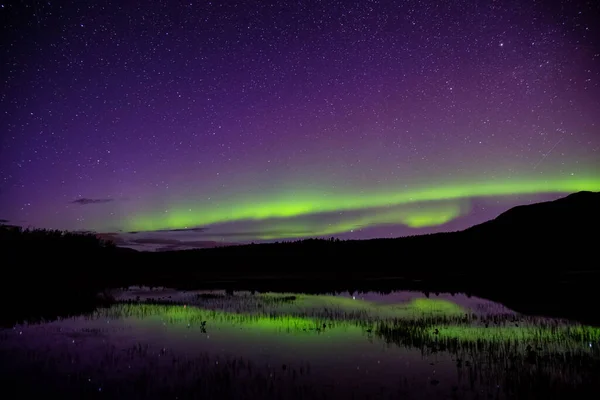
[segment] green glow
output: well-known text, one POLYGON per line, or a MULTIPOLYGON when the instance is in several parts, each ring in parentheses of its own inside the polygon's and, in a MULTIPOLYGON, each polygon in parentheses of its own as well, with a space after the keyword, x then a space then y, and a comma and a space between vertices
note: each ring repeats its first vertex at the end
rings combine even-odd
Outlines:
POLYGON ((314 235, 322 236, 359 229, 369 226, 374 226, 384 224, 402 224, 410 227, 417 228, 439 225, 465 214, 468 210, 468 206, 465 201, 455 200, 442 203, 429 204, 419 207, 411 204, 400 207, 371 210, 361 215, 347 215, 340 221, 329 222, 320 220, 308 221, 302 218, 287 218, 270 219, 263 225, 260 220, 254 224, 258 239, 272 239, 298 237, 314 235), (261 233, 274 231, 278 233, 261 233))
MULTIPOLYGON (((267 316, 258 314, 209 310, 193 306, 173 305, 122 304, 98 312, 113 318, 123 314, 135 316, 139 318, 150 318, 154 316, 165 318, 172 323, 192 323, 198 327, 202 321, 209 321, 223 325, 240 325, 266 330, 310 330, 321 326, 324 321, 336 323, 397 318, 411 319, 426 316, 436 316, 447 317, 465 315, 465 309, 450 301, 438 299, 417 298, 409 302, 397 304, 382 304, 356 299, 332 296, 310 295, 302 295, 294 294, 297 300, 290 304, 278 304, 271 309, 277 316, 267 316), (316 318, 311 310, 324 310, 335 310, 351 317, 342 321, 328 318, 316 318)), ((278 297, 283 295, 268 293, 258 295, 258 297, 278 297)))
POLYGON ((95 317, 124 318, 132 318, 139 323, 145 323, 157 327, 167 324, 170 329, 181 329, 187 333, 192 332, 200 333, 205 321, 207 330, 211 332, 219 332, 219 336, 243 336, 244 340, 250 339, 250 335, 264 338, 267 334, 272 340, 279 339, 297 339, 298 335, 307 336, 323 330, 323 323, 328 324, 327 331, 327 336, 336 338, 341 341, 347 339, 349 334, 353 332, 352 338, 359 338, 364 329, 355 324, 350 324, 345 321, 336 321, 314 318, 308 318, 282 314, 271 316, 256 314, 248 314, 209 310, 193 307, 155 305, 133 304, 124 304, 97 311, 95 317))
POLYGON ((440 213, 439 214, 433 213, 426 213, 416 213, 412 215, 407 216, 402 222, 408 227, 417 228, 433 226, 440 225, 444 224, 460 216, 460 212, 456 212, 440 213))
MULTIPOLYGON (((290 303, 265 304, 261 307, 252 307, 250 311, 240 312, 206 309, 193 306, 170 305, 122 304, 96 311, 94 317, 111 319, 128 318, 133 322, 160 329, 166 325, 171 330, 184 332, 192 338, 202 332, 202 328, 224 340, 244 341, 263 340, 267 334, 270 340, 287 341, 291 346, 306 342, 298 340, 303 337, 312 341, 326 341, 334 339, 336 343, 358 343, 364 335, 376 333, 381 329, 387 332, 383 336, 393 338, 396 332, 402 337, 408 335, 435 343, 439 341, 452 340, 490 344, 507 343, 514 351, 523 351, 528 344, 542 345, 545 351, 555 351, 559 349, 580 349, 586 351, 596 351, 590 343, 597 344, 600 340, 600 328, 575 324, 550 324, 518 319, 518 326, 509 319, 503 320, 497 325, 484 326, 476 320, 464 319, 470 312, 450 300, 417 298, 405 303, 391 304, 382 304, 356 299, 331 296, 307 295, 296 295, 296 300, 290 303), (319 338, 314 333, 327 333, 319 338)), ((270 293, 257 295, 257 299, 284 295, 270 293)), ((241 305, 250 297, 239 298, 241 305)))
MULTIPOLYGON (((307 310, 318 309, 334 309, 345 312, 360 312, 363 317, 367 317, 371 319, 392 318, 408 318, 437 315, 438 316, 462 316, 467 311, 455 303, 447 300, 440 299, 416 298, 410 301, 397 304, 382 304, 366 301, 359 298, 355 299, 335 296, 295 294, 287 294, 296 296, 296 301, 291 304, 282 304, 277 307, 277 312, 292 313, 300 313, 307 310)), ((281 294, 266 293, 257 296, 277 297, 282 295, 281 294)))
MULTIPOLYGON (((592 176, 586 177, 579 176, 564 178, 547 179, 535 178, 515 180, 495 181, 491 180, 451 185, 450 184, 399 190, 376 190, 356 193, 309 190, 300 189, 283 193, 233 196, 227 199, 215 199, 211 202, 201 201, 190 203, 172 203, 168 209, 158 213, 149 212, 136 215, 125 222, 128 230, 145 231, 203 226, 249 220, 260 221, 275 219, 287 219, 324 213, 341 212, 348 212, 406 205, 416 205, 429 202, 442 201, 447 203, 443 206, 438 205, 432 209, 410 208, 406 210, 385 211, 375 210, 367 216, 351 217, 342 223, 334 224, 309 233, 313 235, 319 235, 343 232, 365 225, 375 225, 385 223, 400 223, 412 227, 421 227, 443 224, 461 215, 463 205, 460 201, 475 197, 505 196, 529 194, 556 193, 570 193, 583 190, 600 191, 600 176, 592 176)), ((311 229, 305 222, 290 221, 290 236, 300 236, 311 229)))
POLYGON ((512 325, 483 327, 485 326, 456 326, 448 325, 439 329, 437 335, 430 331, 428 332, 432 338, 437 337, 441 339, 459 339, 463 341, 469 341, 486 340, 490 341, 497 340, 522 340, 526 341, 533 340, 544 341, 578 338, 579 341, 586 341, 597 342, 600 338, 600 328, 576 325, 577 326, 567 326, 542 328, 538 326, 518 326, 512 325))

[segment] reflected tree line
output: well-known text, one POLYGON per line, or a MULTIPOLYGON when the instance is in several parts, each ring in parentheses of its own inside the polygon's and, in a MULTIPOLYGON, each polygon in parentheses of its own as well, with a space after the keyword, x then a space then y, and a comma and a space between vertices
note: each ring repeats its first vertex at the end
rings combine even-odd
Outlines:
POLYGON ((320 293, 413 290, 427 292, 460 292, 492 299, 520 311, 564 315, 589 322, 592 317, 581 304, 591 304, 599 271, 598 264, 592 261, 597 239, 592 231, 600 225, 600 193, 577 193, 553 202, 513 208, 495 219, 462 231, 388 239, 357 240, 313 239, 167 252, 142 252, 118 247, 92 233, 20 228, 6 225, 0 226, 0 242, 6 277, 2 281, 2 295, 5 300, 23 297, 43 299, 43 304, 70 303, 77 297, 79 305, 95 301, 96 294, 106 289, 135 285, 162 286, 184 289, 216 289, 320 293))

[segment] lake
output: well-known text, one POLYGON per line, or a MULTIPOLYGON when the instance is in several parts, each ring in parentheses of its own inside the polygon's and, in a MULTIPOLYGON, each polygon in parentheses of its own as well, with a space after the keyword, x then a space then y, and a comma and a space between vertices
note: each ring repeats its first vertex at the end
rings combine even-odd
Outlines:
POLYGON ((159 289, 131 288, 115 294, 119 303, 81 316, 34 324, 21 324, 0 331, 0 374, 6 398, 54 397, 59 398, 158 399, 212 398, 225 399, 389 399, 394 398, 439 399, 587 398, 600 390, 600 328, 562 320, 520 315, 497 303, 463 295, 438 294, 426 296, 419 292, 363 293, 328 295, 204 291, 188 292, 159 289))

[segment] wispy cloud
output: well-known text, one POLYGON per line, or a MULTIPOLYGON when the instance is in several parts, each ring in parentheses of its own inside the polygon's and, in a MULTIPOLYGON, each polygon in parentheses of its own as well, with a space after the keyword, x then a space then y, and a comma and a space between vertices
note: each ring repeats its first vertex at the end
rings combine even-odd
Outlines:
POLYGON ((0 219, 0 223, 3 224, 10 222, 9 220, 5 219, 0 219))
POLYGON ((160 247, 156 247, 155 251, 159 252, 168 251, 193 250, 198 249, 208 248, 212 248, 220 246, 226 246, 238 244, 239 243, 229 243, 211 242, 207 242, 206 244, 198 246, 178 245, 169 245, 160 247))
POLYGON ((176 245, 197 246, 199 247, 208 244, 213 245, 217 242, 211 241, 184 241, 176 239, 163 238, 159 237, 155 237, 153 238, 143 238, 130 240, 129 243, 142 244, 170 245, 176 245))
POLYGON ((115 200, 111 198, 92 199, 90 198, 78 198, 70 203, 82 205, 99 204, 112 202, 115 200))
POLYGON ((181 240, 162 237, 149 237, 145 238, 138 238, 130 240, 127 240, 119 245, 123 246, 137 248, 141 246, 147 248, 149 247, 159 251, 188 250, 193 249, 210 248, 219 246, 232 245, 237 243, 229 243, 210 240, 181 240))
POLYGON ((97 233, 95 234, 97 238, 114 242, 117 245, 126 245, 128 241, 119 234, 115 232, 107 232, 105 233, 97 233))

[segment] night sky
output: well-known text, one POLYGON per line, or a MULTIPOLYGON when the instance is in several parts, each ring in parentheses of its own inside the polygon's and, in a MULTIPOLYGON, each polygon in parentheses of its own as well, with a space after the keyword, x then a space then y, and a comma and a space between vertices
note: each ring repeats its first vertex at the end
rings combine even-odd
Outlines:
POLYGON ((388 237, 460 229, 490 219, 513 205, 557 198, 578 190, 600 190, 600 7, 597 1, 328 1, 9 1, 1 4, 0 180, 0 218, 14 225, 103 232, 120 243, 149 249, 203 247, 215 244, 325 236, 345 238, 388 237))

